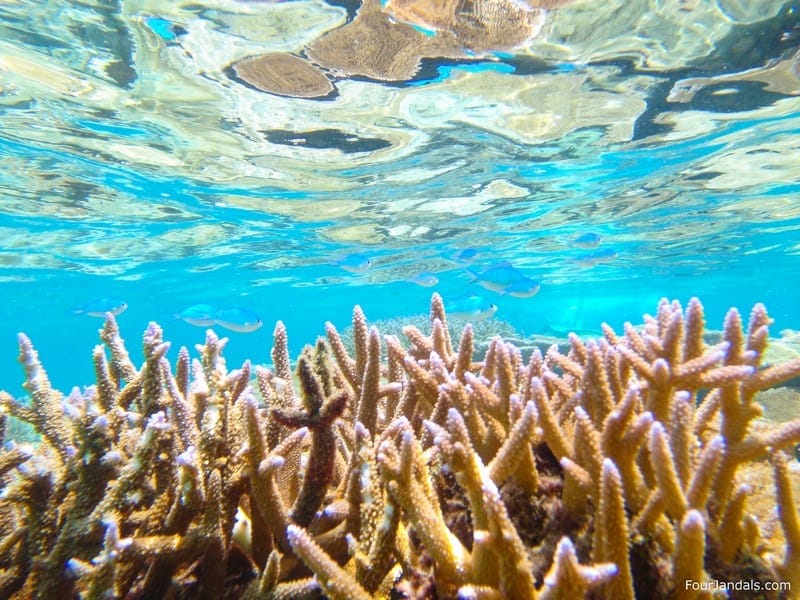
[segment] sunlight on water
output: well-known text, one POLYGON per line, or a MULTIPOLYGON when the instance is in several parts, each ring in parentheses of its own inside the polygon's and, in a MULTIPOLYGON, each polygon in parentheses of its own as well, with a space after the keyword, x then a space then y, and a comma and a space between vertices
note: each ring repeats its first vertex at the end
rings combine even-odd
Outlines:
POLYGON ((0 1, 0 388, 17 389, 22 376, 14 363, 16 331, 28 331, 60 387, 91 381, 89 355, 100 321, 70 312, 98 298, 122 299, 129 307, 120 318, 123 334, 136 337, 150 319, 161 322, 176 346, 202 341, 202 330, 173 316, 199 303, 257 312, 265 327, 233 334, 228 356, 266 359, 273 322, 286 321, 295 351, 321 331, 325 319, 345 324, 356 302, 374 319, 425 312, 432 288, 451 298, 478 291, 523 335, 597 329, 604 319, 616 327, 654 309, 659 297, 702 298, 714 323, 728 306, 765 301, 779 328, 800 327, 800 289, 796 281, 800 248, 800 17, 793 1, 556 2, 515 22, 506 14, 476 32, 461 21, 448 22, 434 3, 365 3, 309 1, 85 2, 0 1), (472 282, 459 253, 467 249, 476 250, 479 272, 507 260, 528 284, 487 290, 472 282), (368 256, 369 268, 343 268, 342 256, 368 256), (573 242, 585 233, 599 236, 595 248, 573 242), (263 63, 239 61, 266 56, 263 63))

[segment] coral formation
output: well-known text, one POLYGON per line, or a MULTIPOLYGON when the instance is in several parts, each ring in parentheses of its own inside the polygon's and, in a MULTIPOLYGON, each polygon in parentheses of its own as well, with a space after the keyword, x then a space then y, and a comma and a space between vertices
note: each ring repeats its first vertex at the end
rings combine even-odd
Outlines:
POLYGON ((328 323, 325 338, 302 350, 293 373, 284 325, 275 326, 271 370, 249 364, 229 372, 222 354, 226 341, 209 330, 196 360, 182 347, 173 370, 159 326, 150 323, 143 337, 145 362, 138 368, 132 363, 112 315, 107 316, 93 355, 97 384, 65 396, 53 389, 29 339, 20 333, 19 345, 30 401, 24 404, 1 392, 2 422, 9 415, 32 424, 42 436, 39 444, 6 443, 0 454, 0 597, 17 598, 413 598, 710 598, 709 583, 748 581, 767 599, 800 591, 800 530, 797 504, 798 478, 788 454, 800 440, 800 418, 778 423, 762 421, 755 394, 800 374, 800 359, 761 368, 770 321, 763 306, 754 307, 745 331, 736 309, 726 315, 723 341, 711 347, 703 341, 704 319, 701 303, 662 302, 640 330, 627 324, 622 335, 604 326, 604 338, 585 343, 573 335, 567 352, 533 350, 527 363, 516 346, 494 337, 481 361, 474 360, 475 332, 468 324, 454 345, 440 296, 433 295, 429 333, 406 326, 407 348, 393 335, 381 336, 357 306, 353 315, 354 351, 348 352, 337 329, 328 323))

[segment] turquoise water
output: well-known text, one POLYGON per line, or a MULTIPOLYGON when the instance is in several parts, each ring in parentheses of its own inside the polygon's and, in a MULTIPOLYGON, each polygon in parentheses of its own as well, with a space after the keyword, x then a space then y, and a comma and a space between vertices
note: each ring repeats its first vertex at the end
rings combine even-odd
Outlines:
POLYGON ((711 326, 719 326, 725 310, 764 301, 776 322, 773 331, 800 327, 800 44, 798 2, 764 2, 751 14, 737 3, 633 3, 622 13, 614 2, 599 8, 579 1, 547 14, 542 31, 519 49, 464 58, 425 58, 416 76, 393 82, 325 70, 337 89, 323 99, 298 99, 259 91, 231 73, 235 60, 269 51, 304 56, 304 46, 353 17, 354 7, 314 2, 0 2, 0 388, 22 393, 15 334, 22 330, 32 338, 56 388, 92 383, 91 354, 102 319, 71 312, 98 298, 119 298, 129 306, 118 318, 123 336, 138 359, 141 335, 149 320, 160 322, 174 347, 202 343, 205 331, 173 316, 194 303, 242 307, 259 314, 265 326, 248 334, 214 327, 229 338, 228 363, 267 362, 275 320, 286 322, 293 353, 322 333, 326 319, 344 329, 356 303, 374 320, 424 313, 434 289, 447 299, 475 292, 499 308, 492 319, 507 321, 522 335, 596 331, 603 320, 617 328, 654 310, 659 299, 701 297, 711 326), (504 259, 541 286, 533 297, 518 298, 479 287, 455 255, 468 248, 479 252, 472 268, 480 271, 504 259), (372 261, 365 272, 352 273, 335 263, 349 254, 362 254, 372 261), (574 239, 589 232, 601 236, 596 249, 578 248, 574 239), (407 281, 421 272, 434 273, 440 281, 430 288, 407 281), (595 264, 585 256, 601 249, 613 257, 595 264))

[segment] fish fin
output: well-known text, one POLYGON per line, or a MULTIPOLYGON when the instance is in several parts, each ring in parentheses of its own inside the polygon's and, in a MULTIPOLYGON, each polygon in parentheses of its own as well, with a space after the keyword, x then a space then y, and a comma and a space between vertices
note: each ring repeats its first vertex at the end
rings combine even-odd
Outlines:
POLYGON ((70 312, 74 315, 81 315, 85 314, 85 313, 84 309, 78 308, 74 309, 73 308, 70 312))

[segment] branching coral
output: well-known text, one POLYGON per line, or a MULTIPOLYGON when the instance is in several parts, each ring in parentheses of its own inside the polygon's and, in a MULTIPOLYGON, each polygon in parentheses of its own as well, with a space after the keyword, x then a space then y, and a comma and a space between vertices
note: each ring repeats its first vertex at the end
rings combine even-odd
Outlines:
POLYGON ((17 539, 4 538, 2 596, 41 598, 70 597, 76 592, 86 597, 159 597, 177 582, 196 577, 207 597, 219 597, 225 586, 225 557, 244 484, 239 399, 250 375, 247 367, 229 374, 219 353, 225 344, 210 332, 200 360, 194 363, 195 379, 187 394, 171 374, 159 326, 151 323, 144 335, 145 364, 138 370, 132 368, 111 317, 101 333, 112 356, 109 364, 102 347, 94 352, 98 384, 82 391, 75 388, 67 398, 52 389, 29 339, 20 335, 21 361, 25 369, 32 403, 23 405, 3 395, 2 408, 15 417, 32 422, 43 435, 35 454, 4 481, 3 513, 14 525, 12 531, 26 531, 17 539), (189 567, 199 559, 204 565, 201 573, 194 575, 189 567))
POLYGON ((585 343, 573 335, 567 352, 534 350, 526 365, 518 348, 496 336, 482 357, 474 357, 475 332, 468 324, 457 341, 451 333, 440 296, 433 295, 428 334, 411 325, 403 330, 407 345, 370 327, 360 307, 354 310, 351 353, 332 324, 314 347, 305 347, 292 373, 285 327, 275 326, 272 368, 228 370, 222 352, 227 341, 210 331, 195 360, 182 348, 172 369, 160 328, 151 323, 143 338, 145 363, 136 369, 109 314, 93 354, 97 384, 65 396, 53 389, 29 339, 20 334, 19 345, 29 403, 0 392, 0 414, 31 423, 42 436, 39 444, 6 444, 0 454, 0 598, 300 598, 437 597, 441 598, 704 597, 709 591, 685 584, 749 579, 800 588, 800 519, 797 508, 797 470, 790 467, 788 451, 800 442, 800 419, 774 424, 761 420, 757 392, 800 374, 800 359, 761 368, 770 320, 761 304, 753 309, 746 331, 735 309, 726 316, 722 343, 704 344, 704 314, 697 299, 685 308, 664 300, 640 329, 627 325, 622 335, 605 326, 605 338, 585 343))

